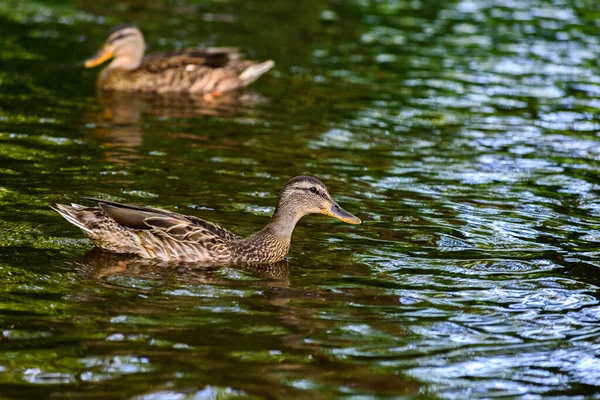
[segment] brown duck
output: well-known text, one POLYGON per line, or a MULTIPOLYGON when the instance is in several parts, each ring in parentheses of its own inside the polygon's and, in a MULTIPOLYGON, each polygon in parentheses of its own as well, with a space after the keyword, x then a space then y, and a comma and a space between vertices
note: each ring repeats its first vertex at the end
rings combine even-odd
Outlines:
POLYGON ((100 248, 117 253, 132 253, 144 258, 151 258, 164 261, 218 263, 271 263, 281 261, 289 251, 291 236, 297 222, 306 214, 323 214, 351 224, 360 224, 361 220, 337 205, 322 182, 311 176, 298 176, 288 181, 280 192, 277 205, 271 220, 263 230, 243 239, 213 223, 194 216, 184 215, 160 209, 133 206, 97 199, 89 199, 98 202, 99 207, 85 207, 77 204, 67 205, 57 204, 55 210, 70 222, 83 230, 84 234, 100 248))
POLYGON ((115 58, 99 75, 97 83, 99 88, 107 90, 167 93, 192 93, 217 95, 224 92, 246 87, 274 66, 274 62, 270 60, 258 63, 242 59, 236 49, 228 48, 184 49, 152 54, 144 58, 145 42, 142 33, 137 27, 130 25, 119 25, 109 31, 103 47, 96 55, 85 62, 84 67, 89 68, 94 67, 112 58, 115 58))

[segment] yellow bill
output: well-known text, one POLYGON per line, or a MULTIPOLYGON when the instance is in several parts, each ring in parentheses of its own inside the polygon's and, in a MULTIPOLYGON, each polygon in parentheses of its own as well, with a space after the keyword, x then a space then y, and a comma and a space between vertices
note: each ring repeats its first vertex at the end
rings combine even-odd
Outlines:
POLYGON ((85 61, 84 66, 86 68, 91 68, 101 64, 106 61, 110 59, 114 56, 113 52, 109 49, 105 47, 105 48, 101 49, 98 53, 91 58, 85 61))
POLYGON ((359 218, 351 214, 343 209, 337 204, 333 203, 333 204, 330 208, 321 209, 321 213, 330 217, 335 218, 347 223, 352 224, 360 224, 363 222, 359 218))

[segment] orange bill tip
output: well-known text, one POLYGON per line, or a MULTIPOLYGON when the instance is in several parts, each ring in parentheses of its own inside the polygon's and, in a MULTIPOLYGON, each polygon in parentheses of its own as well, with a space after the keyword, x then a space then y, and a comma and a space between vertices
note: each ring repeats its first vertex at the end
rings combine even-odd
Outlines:
POLYGON ((86 68, 91 68, 101 64, 106 61, 113 57, 114 55, 112 51, 106 48, 103 48, 95 55, 91 58, 85 61, 84 66, 86 68))

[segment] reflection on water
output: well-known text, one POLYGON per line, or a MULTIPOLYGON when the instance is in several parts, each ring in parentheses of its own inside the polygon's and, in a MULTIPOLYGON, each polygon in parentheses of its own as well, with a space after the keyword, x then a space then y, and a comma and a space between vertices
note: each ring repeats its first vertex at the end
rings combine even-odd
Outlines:
MULTIPOLYGON (((116 276, 121 277, 130 276, 139 278, 159 280, 165 282, 184 282, 195 285, 213 282, 219 284, 226 282, 214 272, 224 267, 219 265, 184 263, 168 263, 134 257, 130 255, 111 253, 95 248, 85 254, 85 256, 80 262, 76 262, 82 275, 93 279, 102 279, 116 276)), ((262 278, 262 283, 273 281, 285 287, 289 286, 289 264, 286 260, 278 263, 268 264, 241 264, 235 265, 235 269, 246 274, 250 277, 262 278)))
POLYGON ((597 61, 600 50, 593 4, 527 0, 507 3, 459 0, 442 3, 388 0, 376 2, 278 2, 266 7, 257 1, 169 5, 154 3, 120 2, 116 5, 1 5, 0 128, 0 356, 0 384, 3 397, 69 396, 155 398, 253 397, 536 398, 595 398, 600 387, 598 272, 599 207, 597 178, 599 109, 597 61), (81 195, 104 196, 125 202, 146 203, 216 221, 240 235, 249 235, 267 223, 282 183, 299 174, 316 175, 365 222, 358 230, 315 216, 303 219, 294 233, 289 261, 269 267, 194 268, 155 264, 92 251, 89 242, 46 206, 56 202, 78 202, 81 195), (72 66, 93 51, 109 26, 123 20, 143 20, 151 42, 168 48, 197 46, 194 38, 205 38, 206 46, 233 45, 243 47, 252 59, 275 59, 278 68, 240 96, 209 103, 187 97, 96 96, 92 74, 72 66))
MULTIPOLYGON (((211 116, 231 118, 244 112, 249 115, 253 106, 267 103, 268 99, 249 91, 231 91, 207 101, 202 95, 184 95, 118 92, 102 92, 98 93, 101 111, 97 113, 97 117, 91 117, 94 135, 106 146, 106 153, 107 161, 125 163, 129 160, 136 161, 138 148, 143 144, 143 135, 142 128, 145 115, 160 119, 211 116)), ((247 120, 252 121, 248 115, 247 120)))
POLYGON ((136 93, 120 92, 99 92, 99 101, 103 109, 103 117, 110 120, 115 124, 139 124, 143 113, 163 118, 170 118, 208 116, 232 117, 244 111, 248 112, 257 105, 269 101, 259 94, 249 91, 237 92, 225 92, 224 94, 205 101, 204 96, 186 95, 136 93))

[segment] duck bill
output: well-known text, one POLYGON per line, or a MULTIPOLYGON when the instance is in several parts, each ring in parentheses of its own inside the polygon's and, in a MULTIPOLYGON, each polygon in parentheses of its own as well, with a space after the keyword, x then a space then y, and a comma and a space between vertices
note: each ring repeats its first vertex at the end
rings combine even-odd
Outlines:
POLYGON ((353 224, 360 224, 363 222, 359 218, 344 210, 338 205, 334 203, 330 208, 321 209, 321 213, 330 217, 338 219, 346 223, 353 224))
POLYGON ((95 55, 91 58, 85 61, 84 66, 86 68, 91 68, 101 64, 114 56, 113 52, 107 48, 103 48, 95 55))

